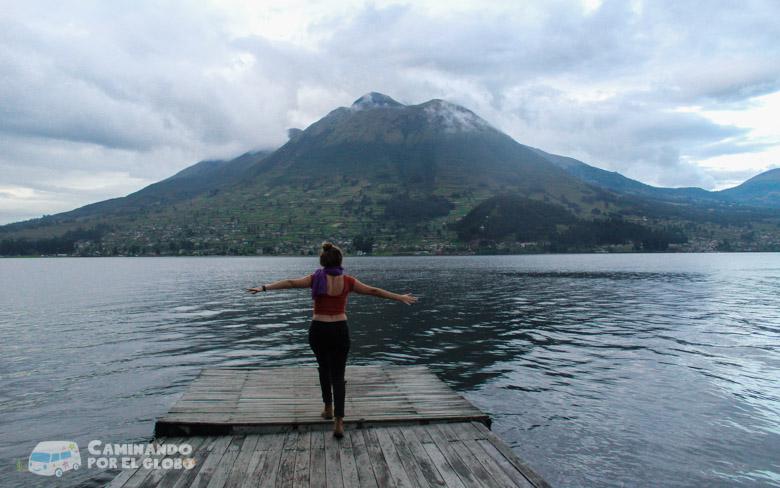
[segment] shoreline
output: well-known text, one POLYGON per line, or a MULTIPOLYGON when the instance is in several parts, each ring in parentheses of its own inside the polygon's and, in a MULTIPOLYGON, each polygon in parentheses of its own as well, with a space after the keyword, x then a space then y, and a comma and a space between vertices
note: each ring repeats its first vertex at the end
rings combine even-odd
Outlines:
MULTIPOLYGON (((630 251, 590 251, 533 253, 529 252, 523 253, 454 253, 448 254, 426 253, 399 253, 377 254, 345 254, 344 258, 355 258, 362 259, 394 257, 432 257, 436 258, 457 257, 475 257, 548 256, 604 255, 683 255, 758 254, 778 254, 780 250, 753 250, 735 251, 648 251, 644 252, 630 251)), ((111 255, 107 256, 93 255, 88 256, 76 255, 38 255, 0 256, 0 259, 100 259, 123 258, 300 258, 304 259, 317 257, 313 255, 287 254, 258 254, 236 255, 214 254, 168 254, 162 255, 146 254, 144 255, 111 255)))

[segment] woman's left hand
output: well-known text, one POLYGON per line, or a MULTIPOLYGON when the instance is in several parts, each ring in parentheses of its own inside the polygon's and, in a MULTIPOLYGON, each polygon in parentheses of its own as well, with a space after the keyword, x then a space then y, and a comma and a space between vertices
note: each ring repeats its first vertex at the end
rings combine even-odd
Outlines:
POLYGON ((256 287, 258 288, 245 288, 245 292, 246 291, 253 294, 253 295, 258 293, 262 291, 262 288, 260 287, 256 287))

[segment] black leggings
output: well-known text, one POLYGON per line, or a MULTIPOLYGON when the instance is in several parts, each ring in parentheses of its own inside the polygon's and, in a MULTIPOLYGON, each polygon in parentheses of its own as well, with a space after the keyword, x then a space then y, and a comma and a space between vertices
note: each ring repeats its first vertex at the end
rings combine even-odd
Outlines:
POLYGON ((310 345, 317 359, 323 402, 327 404, 334 403, 334 413, 336 417, 344 417, 345 389, 345 381, 344 377, 347 358, 350 347, 349 329, 346 321, 332 322, 324 322, 312 320, 308 337, 310 345))

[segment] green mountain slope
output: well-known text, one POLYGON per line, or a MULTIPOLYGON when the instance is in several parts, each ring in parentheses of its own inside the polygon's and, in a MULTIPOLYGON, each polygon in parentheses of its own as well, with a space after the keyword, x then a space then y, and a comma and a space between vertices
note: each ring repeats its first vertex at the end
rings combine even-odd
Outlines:
POLYGON ((575 159, 547 153, 539 149, 534 150, 549 161, 585 182, 625 195, 631 195, 660 200, 691 203, 719 203, 724 200, 717 195, 699 188, 678 188, 674 189, 654 187, 626 177, 616 172, 611 172, 594 167, 575 159))
POLYGON ((762 206, 780 208, 780 167, 758 175, 748 180, 744 183, 736 187, 720 191, 719 193, 729 199, 738 202, 749 205, 762 206))
POLYGON ((250 166, 257 166, 268 153, 267 150, 245 154, 230 161, 213 160, 200 162, 185 169, 166 179, 148 186, 124 197, 111 199, 84 206, 74 210, 39 219, 7 225, 0 228, 4 232, 42 227, 51 227, 63 222, 91 216, 107 217, 125 215, 148 211, 191 199, 202 194, 215 191, 221 185, 234 179, 250 166))
MULTIPOLYGON (((376 184, 397 185, 402 191, 429 193, 444 187, 456 188, 499 187, 512 188, 525 194, 546 194, 557 200, 562 193, 568 196, 593 193, 586 185, 562 171, 528 148, 514 141, 468 110, 441 100, 434 100, 420 105, 404 106, 383 95, 372 93, 358 100, 349 108, 339 108, 308 128, 269 157, 265 165, 248 172, 269 185, 305 185, 314 182, 322 184, 348 178, 365 180, 376 184)), ((254 185, 258 182, 250 178, 239 183, 243 185, 254 185)))
POLYGON ((738 204, 774 208, 780 208, 780 170, 775 169, 757 176, 737 187, 720 191, 712 192, 698 188, 670 188, 654 187, 626 177, 616 172, 611 172, 594 167, 572 158, 555 155, 534 148, 535 151, 549 161, 585 182, 620 194, 637 196, 661 201, 687 203, 704 205, 711 204, 738 204))
POLYGON ((771 227, 777 215, 753 210, 696 207, 679 201, 663 202, 651 200, 637 193, 624 194, 601 187, 568 171, 567 159, 521 145, 467 109, 438 99, 409 107, 378 93, 369 93, 348 107, 338 108, 303 131, 291 131, 291 140, 271 154, 251 153, 228 162, 202 162, 127 197, 105 201, 62 214, 0 228, 0 254, 35 253, 37 243, 46 242, 45 248, 85 255, 128 254, 203 254, 308 253, 326 238, 349 248, 353 242, 372 242, 374 252, 469 252, 473 242, 491 246, 500 241, 543 239, 558 236, 582 222, 607 220, 651 227, 688 225, 686 232, 720 241, 738 234, 736 228, 756 221, 758 230, 771 227), (472 225, 488 215, 501 220, 502 226, 472 225), (480 204, 503 194, 498 204, 480 204), (522 230, 533 222, 539 232, 522 230))

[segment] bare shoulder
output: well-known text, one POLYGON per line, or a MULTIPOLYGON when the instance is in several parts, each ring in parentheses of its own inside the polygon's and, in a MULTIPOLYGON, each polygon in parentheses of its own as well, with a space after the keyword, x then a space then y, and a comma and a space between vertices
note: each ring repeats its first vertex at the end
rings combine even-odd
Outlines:
POLYGON ((352 290, 353 291, 360 294, 371 294, 372 289, 373 288, 369 286, 364 284, 358 280, 354 278, 353 277, 354 282, 352 290))

